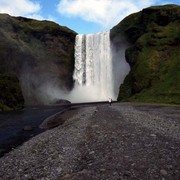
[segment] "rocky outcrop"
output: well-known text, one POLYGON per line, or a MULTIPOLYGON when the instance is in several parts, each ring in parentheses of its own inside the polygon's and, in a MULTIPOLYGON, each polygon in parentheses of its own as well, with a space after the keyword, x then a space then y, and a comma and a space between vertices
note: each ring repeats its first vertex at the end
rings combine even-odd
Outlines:
POLYGON ((26 104, 48 104, 50 100, 49 93, 45 91, 51 92, 52 87, 63 90, 70 90, 73 86, 73 81, 72 76, 74 65, 74 47, 75 37, 76 33, 68 28, 61 26, 53 22, 47 21, 39 21, 31 19, 20 17, 13 17, 6 14, 1 14, 0 17, 0 73, 15 73, 19 79, 22 90, 25 100, 26 104), (48 85, 49 89, 46 89, 48 85))
POLYGON ((118 42, 123 35, 130 44, 129 47, 126 51, 126 61, 131 65, 131 70, 129 74, 125 79, 124 83, 121 85, 118 100, 123 101, 134 101, 155 102, 176 103, 180 104, 180 86, 178 82, 180 82, 180 70, 179 72, 180 63, 180 6, 174 5, 167 5, 163 6, 156 6, 147 8, 137 13, 132 14, 126 18, 111 30, 111 39, 113 43, 118 45, 118 42))

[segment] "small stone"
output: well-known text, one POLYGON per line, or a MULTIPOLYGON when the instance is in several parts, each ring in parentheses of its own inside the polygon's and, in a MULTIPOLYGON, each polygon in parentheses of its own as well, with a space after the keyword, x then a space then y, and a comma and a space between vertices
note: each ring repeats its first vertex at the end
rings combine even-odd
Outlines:
POLYGON ((135 166, 136 164, 137 163, 132 163, 131 166, 135 166))
POLYGON ((78 173, 82 174, 88 174, 89 171, 87 169, 84 169, 78 173))
POLYGON ((127 177, 131 177, 129 176, 131 175, 129 171, 125 171, 123 175, 123 176, 127 177))
POLYGON ((100 169, 101 173, 102 172, 106 171, 106 169, 100 169))
POLYGON ((71 178, 71 175, 70 174, 66 174, 61 178, 62 180, 69 179, 71 178))
POLYGON ((51 161, 52 159, 50 156, 47 160, 47 161, 51 161))
POLYGON ((20 172, 22 172, 22 169, 17 170, 20 172))
POLYGON ((62 168, 60 167, 59 167, 56 169, 58 173, 61 173, 62 172, 62 168))
POLYGON ((92 151, 88 153, 90 154, 90 155, 95 153, 95 151, 92 151))
POLYGON ((173 166, 172 165, 168 165, 167 168, 169 169, 173 169, 173 166))
POLYGON ((151 137, 156 137, 156 135, 154 134, 150 134, 151 137))
POLYGON ((162 169, 161 168, 160 173, 164 176, 166 176, 168 174, 166 170, 162 169))
POLYGON ((94 124, 96 125, 92 125, 92 128, 96 128, 100 126, 98 125, 94 124))
POLYGON ((145 147, 151 147, 153 145, 151 144, 145 144, 145 147))

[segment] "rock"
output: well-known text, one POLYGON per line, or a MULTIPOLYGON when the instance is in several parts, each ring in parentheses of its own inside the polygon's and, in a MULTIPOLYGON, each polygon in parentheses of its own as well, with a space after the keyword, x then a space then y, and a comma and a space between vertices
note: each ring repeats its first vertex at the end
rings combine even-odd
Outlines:
POLYGON ((150 134, 150 136, 155 138, 157 136, 154 134, 150 134))
POLYGON ((90 155, 95 153, 95 151, 92 151, 88 153, 90 154, 90 155))
POLYGON ((160 171, 161 175, 166 176, 168 175, 166 174, 168 174, 166 170, 162 169, 160 171))
POLYGON ((128 178, 132 176, 131 175, 130 171, 125 171, 123 175, 124 176, 128 178))
POLYGON ((103 169, 103 168, 99 170, 102 172, 106 171, 106 169, 103 169))
POLYGON ((66 105, 67 104, 71 104, 71 102, 65 99, 57 99, 59 100, 55 100, 52 104, 61 104, 66 105))
POLYGON ((130 165, 134 167, 136 164, 137 163, 133 163, 130 165))
POLYGON ((60 167, 59 167, 55 170, 59 173, 61 173, 62 172, 62 168, 60 167))
POLYGON ((65 119, 61 118, 60 116, 62 113, 63 112, 59 112, 45 119, 39 126, 40 129, 50 129, 58 126, 61 125, 65 122, 65 119))
POLYGON ((66 174, 62 177, 60 178, 63 180, 70 180, 71 179, 71 175, 70 174, 66 174))
POLYGON ((33 127, 29 125, 25 125, 27 126, 24 126, 23 130, 26 131, 32 131, 33 129, 33 127))
POLYGON ((65 120, 60 118, 57 118, 53 119, 49 119, 49 120, 42 123, 39 127, 42 129, 49 129, 54 128, 58 126, 63 124, 65 120))

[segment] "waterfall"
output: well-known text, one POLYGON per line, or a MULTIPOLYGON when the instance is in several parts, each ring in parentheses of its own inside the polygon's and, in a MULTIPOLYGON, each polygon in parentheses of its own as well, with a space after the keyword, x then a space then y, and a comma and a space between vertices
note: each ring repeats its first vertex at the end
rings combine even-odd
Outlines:
MULTIPOLYGON (((121 71, 122 68, 124 68, 124 62, 128 67, 128 65, 125 61, 125 55, 123 54, 123 61, 121 61, 121 58, 116 56, 120 53, 116 53, 113 49, 113 46, 110 41, 110 32, 106 32, 102 33, 93 34, 79 35, 76 36, 75 49, 75 62, 74 73, 73 77, 75 81, 75 89, 77 89, 76 94, 80 93, 75 101, 81 101, 106 101, 109 97, 116 101, 119 86, 123 81, 125 77, 129 70, 127 67, 127 72, 122 75, 115 71, 121 71), (119 75, 121 77, 115 77, 119 75), (79 99, 84 98, 83 100, 79 99)), ((124 53, 125 48, 122 53, 124 53)))

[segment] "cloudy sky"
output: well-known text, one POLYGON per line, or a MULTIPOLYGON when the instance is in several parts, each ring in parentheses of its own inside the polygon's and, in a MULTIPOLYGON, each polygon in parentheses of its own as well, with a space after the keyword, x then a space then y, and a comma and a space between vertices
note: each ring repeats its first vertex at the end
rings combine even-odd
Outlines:
POLYGON ((0 0, 0 13, 7 13, 14 16, 22 16, 41 20, 45 20, 44 19, 53 21, 61 25, 66 26, 78 33, 85 34, 90 33, 94 33, 102 31, 106 31, 110 29, 115 25, 120 22, 123 18, 132 13, 142 10, 144 8, 155 5, 174 4, 180 5, 180 0, 0 0))

